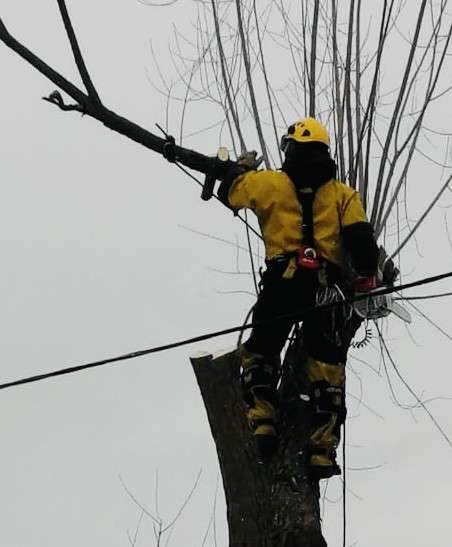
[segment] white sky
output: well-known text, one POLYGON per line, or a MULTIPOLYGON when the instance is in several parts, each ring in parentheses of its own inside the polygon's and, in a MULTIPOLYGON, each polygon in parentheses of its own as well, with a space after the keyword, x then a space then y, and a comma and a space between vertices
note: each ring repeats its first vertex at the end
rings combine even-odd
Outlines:
MULTIPOLYGON (((55 88, 5 47, 0 47, 2 78, 0 97, 2 196, 0 207, 1 289, 0 325, 3 381, 157 345, 240 323, 254 298, 246 294, 222 294, 218 291, 253 291, 250 277, 219 275, 208 268, 236 269, 235 248, 181 229, 181 225, 233 241, 237 235, 244 242, 241 227, 220 204, 200 201, 198 186, 158 156, 76 113, 64 113, 39 99, 55 88)), ((199 487, 175 529, 170 545, 201 545, 213 511, 218 467, 202 403, 188 359, 190 352, 234 345, 235 337, 231 337, 1 392, 0 547, 74 547, 80 545, 128 546, 126 531, 135 529, 140 512, 121 486, 119 474, 137 498, 154 513, 157 489, 161 518, 170 521, 202 468, 199 487)), ((393 404, 384 371, 378 375, 361 363, 349 361, 361 381, 349 372, 349 391, 358 398, 362 386, 364 402, 372 411, 349 396, 347 465, 353 468, 382 466, 372 470, 347 472, 349 544, 364 547, 446 545, 452 532, 449 515, 452 452, 423 411, 406 412, 393 404)), ((189 29, 194 3, 182 0, 176 7, 152 10, 132 1, 80 1, 69 6, 94 82, 108 107, 152 130, 154 122, 164 122, 165 100, 148 85, 154 69, 149 50, 149 36, 164 51, 173 20, 189 29)), ((387 337, 400 370, 412 387, 426 398, 451 396, 450 342, 417 316, 410 335, 396 319, 389 319, 387 337)), ((2 0, 0 14, 12 34, 74 81, 78 81, 54 1, 47 0, 22 6, 11 0, 2 0)), ((442 208, 426 223, 419 236, 420 257, 411 245, 403 256, 407 281, 451 269, 451 250, 443 227, 450 210, 442 208)), ((325 502, 324 524, 330 547, 341 546, 340 503, 325 502)), ((415 174, 412 208, 414 217, 435 190, 426 170, 415 174)), ((418 304, 447 330, 450 326, 448 300, 418 304)), ((439 400, 428 405, 447 432, 452 436, 451 401, 439 400)), ((224 504, 220 487, 216 515, 218 546, 226 546, 224 504)), ((145 520, 137 546, 154 544, 151 523, 145 520)), ((379 370, 378 352, 366 350, 355 354, 379 370)), ((405 404, 414 402, 392 374, 396 392, 405 404)), ((341 485, 338 478, 330 482, 327 495, 337 500, 341 485)), ((212 140, 200 138, 196 145, 202 152, 213 153, 212 140)), ((450 281, 418 292, 450 290, 450 281)), ((240 268, 249 270, 245 254, 240 254, 240 268)), ((215 545, 211 532, 205 545, 215 545)), ((440 204, 451 205, 450 194, 440 204)))

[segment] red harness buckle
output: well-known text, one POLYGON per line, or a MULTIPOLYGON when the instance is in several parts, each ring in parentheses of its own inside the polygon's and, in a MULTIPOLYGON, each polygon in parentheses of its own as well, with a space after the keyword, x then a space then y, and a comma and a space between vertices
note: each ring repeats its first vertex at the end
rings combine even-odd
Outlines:
POLYGON ((297 252, 297 265, 302 268, 311 269, 318 269, 320 265, 320 257, 315 248, 311 247, 307 245, 301 245, 297 252))

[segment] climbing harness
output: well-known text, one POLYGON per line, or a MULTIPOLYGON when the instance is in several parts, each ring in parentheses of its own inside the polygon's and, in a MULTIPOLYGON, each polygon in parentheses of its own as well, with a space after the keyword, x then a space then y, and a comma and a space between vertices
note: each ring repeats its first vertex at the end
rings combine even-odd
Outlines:
POLYGON ((315 248, 313 217, 313 204, 315 196, 315 192, 310 188, 302 188, 298 190, 297 195, 301 206, 303 219, 302 230, 302 242, 297 252, 297 265, 301 268, 316 270, 320 267, 321 256, 315 248))

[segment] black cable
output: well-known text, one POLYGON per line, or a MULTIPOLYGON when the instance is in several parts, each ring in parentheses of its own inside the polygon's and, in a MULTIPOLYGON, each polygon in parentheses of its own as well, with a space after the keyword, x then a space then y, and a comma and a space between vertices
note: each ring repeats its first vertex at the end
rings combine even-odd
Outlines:
MULTIPOLYGON (((163 345, 97 361, 65 368, 0 384, 0 390, 28 383, 35 382, 49 378, 60 376, 87 369, 134 358, 175 348, 243 330, 247 330, 258 325, 268 324, 273 322, 286 320, 297 321, 319 309, 329 309, 337 305, 343 304, 343 301, 339 301, 305 308, 293 313, 278 316, 269 320, 237 326, 221 330, 163 345)), ((367 293, 360 294, 351 299, 345 300, 350 304, 367 298, 370 296, 376 296, 388 294, 398 291, 439 281, 447 278, 452 277, 452 271, 394 287, 389 287, 367 293)))
POLYGON ((242 328, 239 333, 239 336, 237 342, 237 350, 241 345, 242 343, 243 333, 245 329, 243 328, 248 322, 256 306, 257 302, 257 300, 251 307, 247 313, 245 317, 244 324, 243 322, 242 328))
POLYGON ((253 256, 253 252, 251 243, 250 232, 248 221, 247 211, 245 209, 246 230, 247 241, 249 253, 250 263, 252 271, 253 282, 254 284, 256 295, 257 296, 259 295, 259 291, 254 262, 253 256))
MULTIPOLYGON (((343 488, 343 497, 342 495, 343 501, 343 547, 346 547, 346 488, 346 423, 344 420, 343 429, 343 444, 342 448, 343 470, 343 482, 342 480, 343 488)), ((344 394, 345 392, 345 381, 344 383, 344 394)))
POLYGON ((446 293, 442 293, 429 295, 425 295, 408 297, 397 297, 393 299, 395 300, 407 300, 405 301, 420 300, 431 299, 449 296, 452 296, 452 292, 448 292, 446 293))

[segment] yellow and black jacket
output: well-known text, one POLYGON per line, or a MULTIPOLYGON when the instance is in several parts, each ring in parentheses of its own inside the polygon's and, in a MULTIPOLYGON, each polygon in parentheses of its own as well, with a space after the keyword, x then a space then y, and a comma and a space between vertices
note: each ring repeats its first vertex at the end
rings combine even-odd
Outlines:
MULTIPOLYGON (((241 174, 232 181, 223 184, 219 194, 223 202, 235 211, 244 208, 250 208, 257 216, 263 236, 266 252, 266 259, 270 260, 279 255, 295 252, 300 246, 303 238, 302 227, 303 221, 302 212, 295 185, 286 173, 282 171, 263 170, 265 171, 249 171, 241 174)), ((373 275, 377 269, 378 251, 371 226, 368 222, 359 194, 341 181, 332 179, 317 187, 313 204, 313 221, 315 246, 325 259, 340 267, 344 267, 348 256, 357 272, 362 275, 373 275)))

